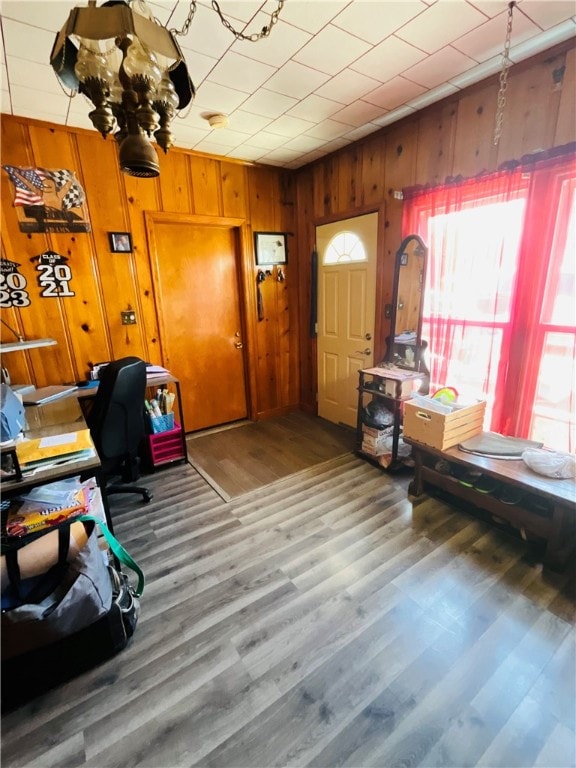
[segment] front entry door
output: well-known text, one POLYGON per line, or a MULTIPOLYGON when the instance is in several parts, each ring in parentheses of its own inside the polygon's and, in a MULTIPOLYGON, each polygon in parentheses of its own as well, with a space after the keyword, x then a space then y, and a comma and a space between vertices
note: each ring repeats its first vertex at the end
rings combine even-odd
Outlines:
POLYGON ((317 338, 318 370, 318 415, 328 420, 356 427, 358 370, 373 365, 377 244, 378 214, 373 213, 315 228, 318 257, 318 334, 317 338))
POLYGON ((237 264, 239 230, 236 226, 198 223, 184 219, 162 219, 162 214, 148 216, 150 249, 155 260, 156 294, 162 332, 162 344, 166 366, 180 381, 186 431, 193 431, 247 418, 247 400, 237 264))

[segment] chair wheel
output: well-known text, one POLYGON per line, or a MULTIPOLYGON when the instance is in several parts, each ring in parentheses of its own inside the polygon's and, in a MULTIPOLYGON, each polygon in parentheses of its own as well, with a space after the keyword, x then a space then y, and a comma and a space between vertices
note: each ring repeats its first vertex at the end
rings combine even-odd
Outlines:
POLYGON ((143 501, 146 503, 150 502, 153 497, 152 493, 148 492, 142 494, 143 498, 143 501))

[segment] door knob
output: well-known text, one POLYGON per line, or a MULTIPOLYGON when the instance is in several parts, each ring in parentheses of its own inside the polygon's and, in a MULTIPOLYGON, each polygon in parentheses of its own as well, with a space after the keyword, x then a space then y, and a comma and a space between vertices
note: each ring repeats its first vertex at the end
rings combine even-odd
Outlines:
POLYGON ((242 349, 243 347, 243 343, 240 341, 236 341, 234 345, 236 349, 242 349))
POLYGON ((371 333, 367 332, 365 335, 365 339, 367 340, 371 340, 372 338, 372 337, 371 333))
POLYGON ((370 348, 366 348, 363 350, 356 350, 357 355, 358 354, 361 354, 367 356, 368 356, 372 353, 371 352, 370 348))

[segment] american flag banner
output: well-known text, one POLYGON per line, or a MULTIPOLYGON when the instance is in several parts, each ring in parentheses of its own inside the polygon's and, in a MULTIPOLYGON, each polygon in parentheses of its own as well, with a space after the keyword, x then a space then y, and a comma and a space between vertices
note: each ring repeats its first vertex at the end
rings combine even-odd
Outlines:
POLYGON ((2 165, 3 169, 7 172, 14 186, 14 205, 44 205, 42 194, 43 192, 43 184, 46 177, 45 171, 41 169, 23 168, 7 165, 2 165))
POLYGON ((72 170, 64 169, 56 169, 21 167, 6 164, 1 166, 6 172, 13 186, 13 203, 20 230, 27 233, 52 231, 57 232, 90 232, 90 227, 86 197, 83 188, 72 170))

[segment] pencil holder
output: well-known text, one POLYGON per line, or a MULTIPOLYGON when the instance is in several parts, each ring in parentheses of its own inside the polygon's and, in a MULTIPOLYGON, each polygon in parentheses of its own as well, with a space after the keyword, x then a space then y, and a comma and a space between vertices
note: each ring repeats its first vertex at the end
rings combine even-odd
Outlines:
POLYGON ((152 433, 155 434, 168 431, 174 429, 174 413, 172 412, 167 414, 159 416, 151 416, 150 419, 152 433))

